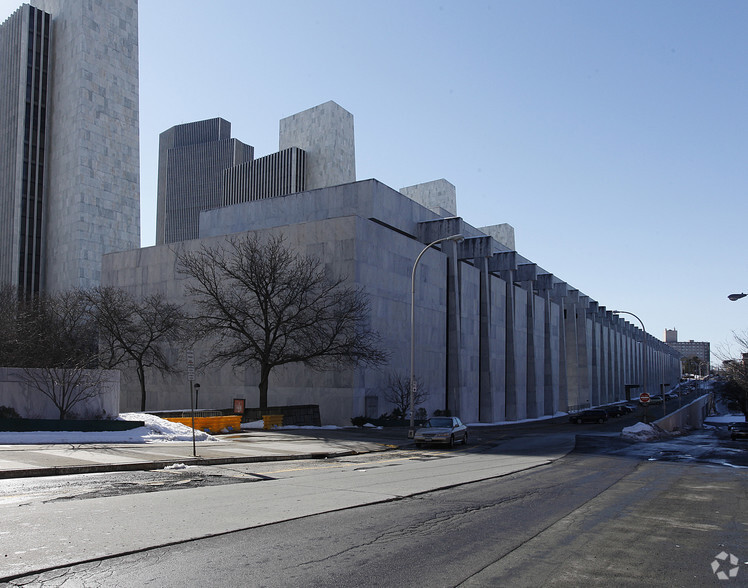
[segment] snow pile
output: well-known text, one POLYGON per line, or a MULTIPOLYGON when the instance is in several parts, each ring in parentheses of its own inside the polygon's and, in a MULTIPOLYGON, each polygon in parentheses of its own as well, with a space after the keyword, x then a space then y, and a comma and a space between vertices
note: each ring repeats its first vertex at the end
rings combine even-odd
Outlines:
POLYGON ((621 433, 621 437, 635 441, 656 441, 668 436, 666 432, 656 425, 639 422, 634 425, 623 429, 621 433))
POLYGON ((242 430, 257 429, 263 429, 264 425, 264 420, 258 420, 251 422, 245 422, 241 423, 240 427, 242 430))
MULTIPOLYGON (((131 430, 130 432, 138 432, 142 440, 137 442, 147 443, 152 442, 192 441, 193 436, 193 432, 192 428, 180 423, 171 422, 156 416, 144 413, 122 413, 118 416, 120 420, 134 421, 144 421, 145 426, 131 430)), ((218 441, 219 439, 199 430, 195 430, 195 441, 218 441)))
POLYGON ((184 470, 189 468, 193 468, 196 466, 189 466, 183 463, 175 463, 164 467, 164 470, 184 470))

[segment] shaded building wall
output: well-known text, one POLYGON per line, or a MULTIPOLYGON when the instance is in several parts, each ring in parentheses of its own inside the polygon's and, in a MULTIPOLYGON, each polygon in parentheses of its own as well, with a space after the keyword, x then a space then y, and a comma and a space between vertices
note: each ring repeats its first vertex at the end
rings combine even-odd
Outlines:
POLYGON ((47 119, 50 72, 51 16, 44 11, 25 5, 12 14, 0 27, 0 78, 3 82, 0 88, 0 283, 14 284, 20 292, 28 295, 39 292, 42 286, 45 238, 46 209, 47 119))

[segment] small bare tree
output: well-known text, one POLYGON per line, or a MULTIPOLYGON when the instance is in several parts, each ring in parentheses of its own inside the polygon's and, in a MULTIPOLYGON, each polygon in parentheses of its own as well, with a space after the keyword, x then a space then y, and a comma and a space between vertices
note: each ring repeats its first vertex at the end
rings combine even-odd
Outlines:
POLYGON ((100 357, 102 365, 110 369, 127 364, 134 364, 141 390, 141 411, 146 410, 146 384, 145 373, 147 368, 154 368, 164 373, 173 373, 176 369, 169 360, 167 349, 168 345, 181 339, 186 318, 181 306, 167 302, 162 294, 155 294, 137 299, 121 289, 110 287, 98 287, 86 293, 90 305, 93 318, 99 330, 100 357))
MULTIPOLYGON (((401 374, 390 374, 386 391, 384 396, 386 401, 395 406, 395 408, 401 419, 405 419, 410 407, 410 378, 401 374)), ((429 394, 418 377, 414 377, 414 410, 428 399, 429 394)))
POLYGON ((33 390, 40 393, 48 398, 58 410, 60 420, 67 418, 75 406, 97 397, 101 394, 103 379, 102 371, 97 369, 89 369, 79 366, 69 365, 65 367, 52 367, 24 368, 24 382, 33 390))
POLYGON ((181 253, 178 258, 179 271, 190 278, 185 288, 196 304, 196 333, 212 342, 208 361, 221 365, 229 363, 237 367, 251 364, 259 370, 259 404, 262 409, 268 407, 268 384, 271 371, 278 366, 301 363, 315 370, 325 370, 358 365, 376 365, 386 361, 386 353, 381 349, 379 335, 369 328, 369 304, 367 295, 359 288, 345 284, 344 278, 329 278, 319 260, 301 255, 287 248, 282 237, 270 237, 264 243, 256 236, 228 238, 223 245, 210 246, 204 245, 197 251, 181 253))
POLYGON ((102 373, 97 369, 98 363, 96 328, 91 318, 86 298, 81 291, 73 290, 53 295, 43 294, 19 302, 18 324, 19 360, 24 370, 24 380, 30 388, 49 398, 59 412, 59 419, 65 419, 76 405, 101 394, 102 373))

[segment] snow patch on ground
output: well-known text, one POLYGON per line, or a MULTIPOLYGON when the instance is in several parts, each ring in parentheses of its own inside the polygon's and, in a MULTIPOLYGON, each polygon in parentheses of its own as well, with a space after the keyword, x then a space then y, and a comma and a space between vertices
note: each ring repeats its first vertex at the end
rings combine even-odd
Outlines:
POLYGON ((634 441, 656 441, 671 436, 657 425, 639 422, 634 425, 624 428, 621 433, 621 437, 634 441))

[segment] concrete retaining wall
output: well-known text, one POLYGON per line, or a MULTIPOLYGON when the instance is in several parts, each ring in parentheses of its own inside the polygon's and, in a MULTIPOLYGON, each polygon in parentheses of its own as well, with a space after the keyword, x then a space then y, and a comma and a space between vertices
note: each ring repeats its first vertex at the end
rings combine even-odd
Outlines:
POLYGON ((693 429, 701 427, 708 412, 708 408, 711 395, 707 394, 698 398, 680 409, 655 422, 658 426, 667 431, 679 430, 689 428, 693 429))

